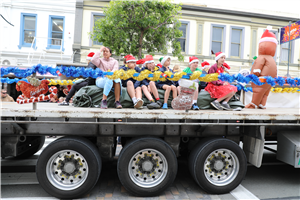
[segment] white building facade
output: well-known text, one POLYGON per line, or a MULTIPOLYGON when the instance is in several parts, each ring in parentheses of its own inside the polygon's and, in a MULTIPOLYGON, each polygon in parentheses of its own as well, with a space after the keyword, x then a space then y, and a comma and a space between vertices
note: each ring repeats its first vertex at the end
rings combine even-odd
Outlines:
POLYGON ((30 67, 39 63, 41 64, 55 67, 59 63, 64 63, 73 62, 73 48, 72 50, 75 20, 75 0, 68 0, 64 1, 54 0, 50 1, 42 0, 20 1, 12 0, 4 0, 0 2, 0 12, 2 16, 0 20, 0 66, 3 67, 7 66, 30 67))
MULTIPOLYGON (((189 56, 195 56, 199 58, 201 62, 207 61, 211 64, 215 64, 215 56, 212 52, 216 53, 220 50, 226 54, 226 61, 231 67, 231 72, 235 73, 243 69, 250 69, 253 62, 253 57, 258 55, 258 43, 264 31, 269 27, 279 40, 279 29, 284 26, 288 25, 289 21, 295 22, 300 20, 298 15, 294 13, 281 13, 278 16, 277 11, 271 11, 258 13, 235 8, 235 10, 225 9, 220 6, 220 8, 213 8, 208 5, 191 5, 182 0, 182 15, 180 20, 182 25, 180 29, 183 33, 182 37, 177 39, 181 42, 182 52, 184 56, 184 62, 180 62, 176 57, 172 57, 171 67, 178 64, 183 70, 188 64, 189 56)), ((96 42, 92 41, 89 34, 92 30, 96 20, 104 16, 103 9, 108 6, 109 1, 76 0, 76 16, 83 21, 75 24, 75 36, 73 50, 77 50, 74 61, 80 63, 86 63, 86 55, 92 51, 98 51, 102 45, 101 41, 96 42)), ((300 61, 300 39, 291 42, 291 48, 289 62, 289 73, 294 77, 299 77, 300 61)), ((278 75, 285 76, 287 72, 288 60, 288 43, 278 45, 276 54, 274 58, 278 66, 278 75)), ((158 60, 163 55, 157 52, 154 57, 156 64, 158 60)), ((122 56, 114 56, 122 65, 122 56)), ((170 48, 169 55, 172 56, 172 51, 170 48)))

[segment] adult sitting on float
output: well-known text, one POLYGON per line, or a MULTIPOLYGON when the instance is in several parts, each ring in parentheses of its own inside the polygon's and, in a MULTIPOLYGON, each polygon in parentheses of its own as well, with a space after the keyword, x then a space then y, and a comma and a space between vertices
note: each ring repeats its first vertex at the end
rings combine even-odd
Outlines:
MULTIPOLYGON (((107 109, 107 97, 112 88, 114 88, 115 100, 115 106, 118 110, 122 108, 121 102, 120 104, 121 85, 121 81, 119 78, 114 80, 111 80, 106 77, 98 77, 96 80, 96 85, 100 88, 104 88, 103 93, 103 97, 101 103, 101 108, 103 109, 107 109)), ((108 47, 101 47, 99 52, 96 52, 91 61, 93 63, 101 70, 104 72, 110 71, 113 72, 119 69, 118 61, 111 57, 112 53, 111 49, 108 47), (102 51, 103 53, 103 58, 100 58, 100 55, 102 51)))

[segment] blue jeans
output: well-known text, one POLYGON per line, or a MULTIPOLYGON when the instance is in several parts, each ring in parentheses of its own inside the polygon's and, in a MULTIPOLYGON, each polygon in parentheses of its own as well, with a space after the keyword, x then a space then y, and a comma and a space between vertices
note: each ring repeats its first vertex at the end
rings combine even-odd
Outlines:
POLYGON ((105 96, 109 96, 108 95, 111 90, 113 86, 113 82, 118 83, 120 83, 121 89, 121 94, 122 92, 122 87, 121 80, 119 79, 111 80, 106 77, 102 78, 97 78, 96 82, 96 86, 100 88, 103 88, 104 89, 103 93, 105 96))

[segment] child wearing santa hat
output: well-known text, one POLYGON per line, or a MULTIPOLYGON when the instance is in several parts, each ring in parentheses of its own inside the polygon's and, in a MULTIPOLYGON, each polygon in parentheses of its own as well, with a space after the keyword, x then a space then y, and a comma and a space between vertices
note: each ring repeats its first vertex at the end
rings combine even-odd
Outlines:
MULTIPOLYGON (((231 85, 227 82, 224 82, 220 80, 216 81, 209 82, 205 89, 208 93, 209 92, 212 98, 216 98, 216 100, 212 101, 211 104, 214 107, 219 110, 232 110, 230 106, 229 107, 228 102, 233 96, 237 91, 237 87, 231 85), (221 103, 219 102, 224 101, 221 103)), ((214 73, 218 73, 219 74, 224 73, 226 67, 228 71, 230 68, 225 62, 225 53, 219 52, 218 52, 215 57, 216 63, 209 68, 208 74, 214 73)))
POLYGON ((95 53, 94 52, 90 52, 87 56, 86 60, 88 61, 88 65, 91 61, 91 60, 95 53))
MULTIPOLYGON (((161 89, 165 90, 164 100, 163 109, 168 109, 168 107, 167 103, 169 96, 171 90, 173 94, 173 99, 177 97, 177 93, 178 95, 180 88, 177 86, 179 86, 178 81, 172 81, 167 79, 166 81, 158 81, 156 86, 157 86, 158 89, 161 89)), ((163 76, 165 71, 169 71, 173 73, 172 69, 169 68, 171 61, 171 57, 169 56, 164 56, 161 60, 162 67, 159 69, 162 73, 163 76)))
MULTIPOLYGON (((188 73, 186 74, 191 74, 196 71, 198 71, 202 72, 202 71, 199 67, 198 69, 199 59, 197 57, 193 56, 191 57, 189 57, 189 66, 182 71, 188 73)), ((193 98, 193 104, 191 109, 195 110, 199 110, 199 108, 197 104, 198 94, 199 94, 198 90, 195 90, 195 92, 193 98)), ((199 88, 200 81, 198 79, 194 79, 196 80, 192 80, 197 84, 198 84, 198 87, 196 88, 199 88)), ((180 83, 179 84, 180 86, 180 83)))
MULTIPOLYGON (((122 86, 127 88, 127 91, 129 95, 132 99, 134 106, 134 108, 138 109, 142 109, 144 103, 142 99, 142 91, 140 86, 141 82, 136 80, 132 78, 128 78, 130 79, 122 80, 122 86)), ((121 69, 123 69, 125 71, 132 69, 136 71, 138 73, 140 73, 140 68, 136 66, 136 62, 137 60, 131 55, 127 55, 126 57, 125 55, 126 61, 126 65, 121 67, 121 69)))
POLYGON ((207 74, 210 68, 210 64, 206 61, 205 61, 201 63, 202 68, 202 72, 203 74, 207 74))
MULTIPOLYGON (((150 102, 147 106, 148 109, 158 109, 162 107, 162 103, 160 101, 159 95, 154 81, 149 81, 148 79, 144 79, 141 83, 140 85, 142 88, 142 90, 145 95, 150 102), (151 93, 154 95, 155 99, 155 101, 152 97, 151 93)), ((155 67, 154 60, 152 56, 153 55, 147 55, 145 59, 140 59, 142 60, 137 61, 137 64, 144 64, 144 65, 141 70, 141 71, 148 70, 152 72, 152 73, 158 69, 159 68, 155 67)))

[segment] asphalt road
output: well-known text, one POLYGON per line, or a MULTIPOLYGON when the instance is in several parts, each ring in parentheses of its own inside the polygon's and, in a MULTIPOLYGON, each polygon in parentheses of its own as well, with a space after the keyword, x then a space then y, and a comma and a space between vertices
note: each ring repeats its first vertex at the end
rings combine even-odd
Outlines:
MULTIPOLYGON (((172 186, 167 189, 164 193, 156 197, 147 198, 131 196, 124 188, 118 179, 117 172, 117 164, 116 160, 109 163, 103 163, 103 167, 99 181, 93 190, 82 199, 95 199, 99 200, 104 199, 180 199, 211 199, 215 200, 248 199, 277 199, 300 200, 300 170, 288 165, 282 163, 276 160, 275 154, 265 151, 264 156, 264 163, 261 168, 257 168, 251 165, 248 166, 248 170, 245 179, 238 187, 229 194, 219 195, 213 195, 205 193, 192 178, 189 173, 187 164, 184 160, 180 160, 177 176, 172 186)), ((26 160, 21 160, 9 159, 1 160, 1 199, 6 200, 10 200, 27 199, 31 200, 40 199, 56 199, 45 192, 43 188, 39 185, 35 176, 35 164, 39 153, 26 160)), ((47 139, 45 146, 54 139, 47 139)))

